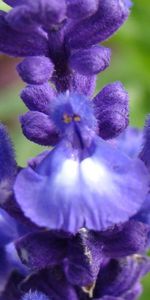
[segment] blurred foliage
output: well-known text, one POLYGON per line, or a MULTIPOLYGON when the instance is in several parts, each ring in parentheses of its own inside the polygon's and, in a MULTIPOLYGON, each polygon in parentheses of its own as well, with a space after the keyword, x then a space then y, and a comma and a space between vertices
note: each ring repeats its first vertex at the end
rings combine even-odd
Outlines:
POLYGON ((9 8, 10 7, 1 0, 0 1, 0 9, 3 10, 7 11, 9 8))
POLYGON ((100 77, 98 81, 99 85, 103 85, 111 81, 118 80, 122 81, 126 87, 128 91, 130 96, 131 116, 131 124, 135 126, 142 126, 144 123, 145 116, 150 110, 150 85, 149 81, 150 63, 150 4, 148 0, 143 0, 141 5, 141 0, 135 0, 133 4, 132 11, 131 15, 126 23, 113 38, 106 43, 104 43, 112 48, 112 63, 109 69, 104 72, 100 77))
MULTIPOLYGON (((131 15, 126 23, 109 41, 105 42, 106 45, 112 48, 112 59, 111 66, 104 72, 100 75, 97 81, 97 93, 105 84, 118 80, 122 81, 129 93, 130 97, 130 106, 131 110, 130 115, 130 121, 133 126, 143 126, 146 114, 150 113, 150 85, 149 81, 150 63, 150 5, 149 0, 135 0, 133 4, 131 15)), ((14 144, 16 151, 17 160, 20 165, 25 165, 27 160, 28 159, 43 150, 43 147, 38 146, 26 140, 21 133, 18 116, 27 110, 19 98, 19 94, 23 84, 18 77, 14 67, 17 62, 12 58, 8 58, 5 56, 0 56, 0 72, 1 76, 0 81, 0 120, 7 125, 14 144)), ((143 280, 144 284, 144 292, 140 300, 150 300, 150 276, 148 276, 143 280)), ((9 8, 0 0, 0 8, 6 10, 9 8)))

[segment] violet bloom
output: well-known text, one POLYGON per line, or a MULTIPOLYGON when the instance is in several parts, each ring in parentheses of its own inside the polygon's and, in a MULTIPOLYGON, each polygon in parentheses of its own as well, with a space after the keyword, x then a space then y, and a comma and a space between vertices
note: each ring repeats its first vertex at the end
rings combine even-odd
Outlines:
POLYGON ((93 285, 79 287, 71 285, 67 281, 61 268, 60 267, 42 270, 39 272, 35 272, 29 277, 22 281, 21 285, 20 285, 23 292, 26 292, 32 289, 32 291, 40 291, 46 295, 47 295, 49 299, 59 300, 63 299, 70 300, 87 300, 91 299, 96 300, 116 300, 120 299, 125 300, 131 300, 136 299, 140 295, 142 290, 140 282, 141 278, 150 270, 150 263, 149 258, 141 255, 133 255, 125 258, 117 259, 104 260, 97 278, 93 285))
POLYGON ((29 167, 21 171, 17 176, 14 187, 15 196, 18 203, 26 216, 36 224, 40 226, 45 226, 51 229, 62 229, 67 231, 76 232, 83 227, 95 230, 103 230, 115 224, 126 221, 139 210, 147 193, 148 181, 147 171, 142 162, 138 159, 132 160, 96 135, 98 125, 89 100, 85 97, 75 94, 61 94, 53 103, 52 114, 51 114, 53 121, 59 132, 61 138, 59 144, 51 151, 46 156, 34 169, 29 167))
MULTIPOLYGON (((128 2, 121 0, 104 0, 106 1, 92 0, 85 1, 78 0, 74 1, 70 0, 62 1, 37 0, 34 3, 32 0, 16 1, 6 0, 5 2, 9 4, 14 8, 7 13, 1 12, 0 21, 0 51, 13 56, 27 57, 18 69, 20 75, 28 84, 35 79, 27 76, 27 73, 35 74, 36 70, 40 70, 42 65, 45 64, 45 71, 48 76, 49 64, 56 66, 52 75, 52 68, 48 77, 56 84, 58 91, 73 90, 83 93, 89 96, 93 93, 95 86, 95 75, 105 69, 110 64, 110 50, 105 47, 96 45, 100 42, 102 42, 111 36, 124 22, 127 18, 130 12, 128 2), (48 67, 46 70, 46 59, 48 67), (22 72, 23 68, 26 73, 22 72), (31 65, 28 64, 29 60, 31 65)), ((41 76, 35 80, 37 84, 41 82, 41 76)), ((47 77, 43 77, 42 80, 46 80, 47 77)))
POLYGON ((69 283, 80 287, 93 285, 101 268, 104 260, 108 260, 112 258, 120 258, 137 253, 145 252, 148 242, 150 227, 144 224, 134 220, 131 220, 126 223, 113 227, 108 230, 101 232, 93 231, 89 231, 85 229, 81 229, 76 235, 65 233, 62 231, 50 231, 41 230, 26 235, 18 239, 15 244, 18 254, 23 264, 28 267, 32 271, 37 272, 46 268, 49 269, 54 268, 61 265, 67 279, 69 283))
MULTIPOLYGON (((39 144, 48 146, 52 145, 56 145, 60 140, 60 136, 59 131, 53 120, 52 120, 50 108, 57 97, 57 92, 47 83, 37 85, 29 85, 23 89, 21 93, 21 97, 25 104, 29 109, 30 111, 20 117, 21 124, 24 135, 30 140, 34 142, 39 144)), ((97 120, 97 133, 104 139, 111 139, 117 137, 120 133, 124 131, 128 124, 128 103, 129 99, 128 94, 120 82, 114 82, 104 87, 94 98, 92 102, 97 120)))
POLYGON ((135 255, 118 260, 112 260, 105 265, 99 274, 99 278, 97 280, 95 288, 93 292, 93 299, 104 300, 116 300, 120 299, 127 300, 133 300, 138 298, 142 291, 142 288, 140 284, 140 280, 150 269, 150 262, 148 258, 140 255, 135 255))

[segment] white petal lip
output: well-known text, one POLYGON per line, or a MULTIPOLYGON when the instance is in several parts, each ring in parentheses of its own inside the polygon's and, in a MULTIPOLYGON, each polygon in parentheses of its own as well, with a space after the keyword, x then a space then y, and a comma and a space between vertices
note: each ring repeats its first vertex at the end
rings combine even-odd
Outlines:
POLYGON ((74 160, 68 159, 63 163, 61 170, 56 176, 55 181, 56 185, 59 185, 59 183, 61 187, 63 185, 66 186, 73 186, 71 185, 75 184, 79 177, 79 162, 74 160))
POLYGON ((102 192, 104 186, 105 191, 106 189, 106 185, 109 186, 109 191, 112 184, 112 176, 110 176, 110 171, 102 164, 98 162, 98 161, 91 158, 85 158, 81 163, 81 164, 80 168, 83 179, 87 185, 93 186, 94 189, 97 184, 99 188, 102 192))
POLYGON ((113 182, 113 177, 110 171, 106 166, 91 158, 86 158, 80 163, 77 161, 70 159, 68 159, 64 162, 60 171, 56 176, 54 180, 57 188, 60 187, 65 187, 76 188, 77 183, 78 185, 78 189, 81 194, 82 194, 82 189, 80 183, 82 180, 82 184, 86 185, 94 190, 98 192, 98 190, 102 193, 106 193, 106 187, 108 187, 107 189, 107 193, 112 194, 110 193, 115 192, 115 185, 113 182))

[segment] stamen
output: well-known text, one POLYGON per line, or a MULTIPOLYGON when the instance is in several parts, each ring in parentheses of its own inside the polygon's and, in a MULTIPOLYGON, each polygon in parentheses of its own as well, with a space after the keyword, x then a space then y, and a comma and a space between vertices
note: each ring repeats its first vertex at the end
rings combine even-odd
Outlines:
POLYGON ((63 119, 64 123, 68 124, 72 122, 72 117, 65 113, 64 112, 63 119))
POLYGON ((75 115, 74 114, 73 119, 75 122, 80 122, 81 118, 79 117, 81 116, 75 115))

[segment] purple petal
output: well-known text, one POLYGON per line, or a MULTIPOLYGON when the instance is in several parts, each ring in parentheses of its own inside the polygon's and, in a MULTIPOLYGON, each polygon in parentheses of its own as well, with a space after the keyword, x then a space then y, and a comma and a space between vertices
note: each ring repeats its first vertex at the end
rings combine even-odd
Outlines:
POLYGON ((96 142, 96 146, 92 146, 92 155, 83 159, 80 164, 77 160, 73 160, 73 157, 76 158, 76 151, 68 147, 68 140, 62 142, 50 152, 35 171, 28 167, 20 172, 18 176, 14 187, 16 198, 23 211, 32 221, 41 226, 45 226, 51 229, 62 229, 66 231, 76 232, 83 227, 95 230, 104 230, 113 225, 126 221, 139 210, 145 198, 148 187, 148 175, 143 163, 139 160, 132 160, 115 149, 110 145, 104 141, 98 138, 96 142))
POLYGON ((37 232, 29 234, 18 240, 17 240, 16 244, 16 248, 18 252, 20 258, 22 262, 23 263, 31 269, 34 270, 38 270, 57 265, 61 263, 63 259, 66 255, 67 247, 67 238, 63 238, 63 235, 58 237, 55 233, 56 232, 44 231, 40 231, 42 232, 37 232))
POLYGON ((24 81, 30 84, 41 84, 48 81, 51 77, 54 69, 54 67, 50 59, 46 57, 42 56, 36 56, 34 57, 28 57, 23 60, 17 67, 17 70, 20 76, 23 80, 24 81))
POLYGON ((137 212, 142 204, 146 195, 147 185, 148 181, 147 172, 140 160, 130 160, 119 151, 113 148, 101 139, 98 139, 96 148, 92 156, 82 161, 81 165, 82 175, 86 184, 86 190, 84 190, 85 203, 84 210, 86 217, 86 226, 91 229, 98 228, 105 229, 114 224, 122 223, 128 220, 130 216, 134 215, 136 210, 137 212), (138 183, 141 182, 141 187, 138 183), (93 200, 94 202, 94 208, 93 205, 93 200))
POLYGON ((94 239, 92 235, 88 234, 88 231, 87 231, 83 229, 76 236, 69 240, 68 250, 68 254, 66 259, 65 262, 65 271, 66 277, 71 284, 79 286, 92 286, 94 283, 97 277, 100 267, 101 262, 103 258, 102 251, 102 244, 98 244, 96 240, 94 239))
POLYGON ((104 70, 108 67, 110 63, 110 59, 111 53, 110 49, 108 48, 97 46, 95 46, 88 49, 79 50, 73 53, 70 58, 69 60, 69 64, 71 68, 84 75, 93 75, 98 73, 104 70))
MULTIPOLYGON (((59 94, 55 100, 53 102, 51 106, 51 117, 56 127, 62 136, 66 136, 68 135, 67 131, 72 131, 69 135, 75 136, 74 127, 72 129, 68 127, 68 123, 64 122, 63 117, 63 113, 67 114, 71 116, 75 115, 76 116, 80 116, 80 126, 82 126, 82 131, 84 131, 84 126, 91 128, 94 132, 96 127, 97 129, 97 122, 95 117, 93 111, 92 105, 90 105, 89 100, 85 95, 80 95, 77 93, 65 93, 63 94, 59 94)), ((88 136, 90 135, 88 131, 88 136)))
POLYGON ((122 84, 120 82, 117 82, 110 84, 103 88, 103 89, 93 100, 93 101, 95 108, 95 112, 99 125, 99 133, 102 138, 106 139, 110 139, 115 137, 121 133, 127 127, 128 123, 128 95, 122 84))
POLYGON ((113 34, 124 22, 127 18, 129 14, 129 10, 123 0, 106 0, 104 1, 100 1, 99 8, 95 15, 91 16, 91 17, 84 20, 75 24, 69 32, 66 37, 66 40, 68 44, 68 47, 72 49, 85 48, 103 41, 105 40, 113 34))
POLYGON ((76 19, 83 19, 88 17, 92 15, 97 11, 98 7, 98 0, 67 0, 67 15, 69 18, 76 19))
POLYGON ((47 55, 48 53, 48 45, 47 38, 39 31, 32 32, 23 34, 16 31, 11 28, 7 23, 5 19, 5 15, 1 14, 0 17, 0 51, 9 55, 14 56, 21 56, 47 55))
POLYGON ((127 127, 125 131, 120 134, 115 140, 114 143, 117 147, 118 148, 125 153, 130 157, 133 158, 138 157, 141 151, 143 142, 143 132, 142 130, 137 128, 127 127))
POLYGON ((137 253, 141 253, 144 252, 147 246, 149 237, 150 230, 149 226, 144 225, 140 222, 132 220, 124 224, 111 229, 106 231, 106 232, 96 234, 95 239, 101 243, 103 244, 103 251, 106 256, 115 258, 129 255, 137 253))
POLYGON ((147 264, 150 268, 150 262, 148 257, 146 257, 139 255, 131 256, 129 256, 123 259, 117 260, 112 260, 100 271, 98 279, 96 285, 93 298, 100 298, 100 296, 104 295, 108 295, 116 297, 122 297, 124 300, 124 295, 132 290, 135 286, 140 280, 143 276, 147 267, 147 264))
POLYGON ((54 98, 55 100, 56 95, 55 90, 51 87, 49 83, 45 83, 41 85, 29 85, 24 88, 21 93, 21 97, 27 107, 32 111, 39 111, 46 114, 49 114, 50 106, 51 103, 54 98))
POLYGON ((20 120, 22 128, 23 134, 30 140, 41 145, 49 146, 50 145, 55 145, 58 141, 59 139, 58 134, 54 125, 50 119, 47 115, 41 112, 34 111, 30 111, 20 117, 20 120))
POLYGON ((24 171, 22 175, 18 177, 15 187, 15 192, 17 199, 21 206, 26 216, 28 215, 35 223, 41 226, 46 226, 52 229, 61 229, 66 231, 75 232, 80 228, 81 228, 83 223, 84 223, 82 215, 79 215, 78 207, 77 202, 77 209, 72 209, 72 204, 69 203, 69 199, 74 201, 75 197, 79 202, 78 198, 78 192, 75 193, 74 191, 68 195, 66 189, 61 185, 58 190, 56 196, 58 197, 58 201, 56 197, 53 202, 53 194, 52 197, 52 201, 49 202, 48 199, 50 199, 50 191, 48 187, 50 184, 52 192, 55 188, 54 182, 49 181, 47 176, 40 176, 35 172, 29 168, 24 171), (28 199, 22 206, 20 196, 22 193, 22 189, 25 183, 27 190, 28 182, 32 182, 32 186, 34 187, 36 194, 33 200, 33 191, 30 186, 27 194, 24 199, 28 199), (44 191, 44 205, 40 205, 39 202, 44 191), (30 201, 30 210, 28 206, 30 201), (34 209, 36 205, 36 210, 34 209), (62 193, 62 189, 63 191, 63 196, 62 193), (34 201, 34 203, 31 202, 34 201))

